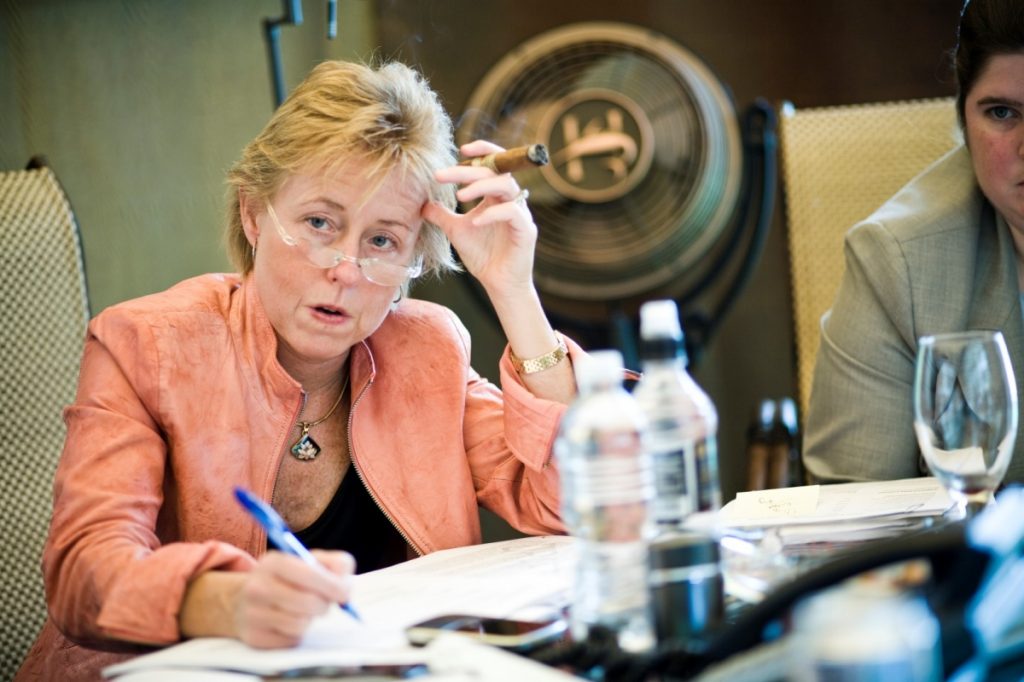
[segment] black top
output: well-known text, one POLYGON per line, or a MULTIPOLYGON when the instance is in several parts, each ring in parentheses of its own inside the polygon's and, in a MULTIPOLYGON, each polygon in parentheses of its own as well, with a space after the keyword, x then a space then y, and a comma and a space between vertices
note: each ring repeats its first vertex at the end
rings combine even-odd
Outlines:
POLYGON ((397 564, 407 559, 407 543, 370 496, 356 472, 350 467, 334 496, 319 518, 306 528, 294 533, 307 548, 338 550, 344 550, 353 555, 356 561, 356 573, 363 573, 397 564))

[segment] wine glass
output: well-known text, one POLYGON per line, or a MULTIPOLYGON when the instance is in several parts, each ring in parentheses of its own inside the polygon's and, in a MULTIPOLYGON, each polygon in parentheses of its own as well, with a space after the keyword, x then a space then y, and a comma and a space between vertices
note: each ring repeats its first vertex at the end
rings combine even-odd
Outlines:
POLYGON ((961 517, 971 516, 992 501, 995 490, 1003 479, 1012 456, 1018 421, 1018 401, 1015 379, 1003 336, 999 331, 967 331, 926 336, 919 338, 913 394, 915 432, 922 453, 932 473, 943 485, 957 504, 961 517))

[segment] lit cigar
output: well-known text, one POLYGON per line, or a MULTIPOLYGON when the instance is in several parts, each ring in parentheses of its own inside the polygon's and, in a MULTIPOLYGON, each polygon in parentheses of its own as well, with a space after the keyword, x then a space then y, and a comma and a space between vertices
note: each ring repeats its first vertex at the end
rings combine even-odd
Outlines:
POLYGON ((549 161, 549 156, 545 145, 538 143, 514 148, 501 152, 492 153, 487 155, 463 160, 458 165, 484 166, 499 174, 513 172, 528 168, 546 165, 549 161))

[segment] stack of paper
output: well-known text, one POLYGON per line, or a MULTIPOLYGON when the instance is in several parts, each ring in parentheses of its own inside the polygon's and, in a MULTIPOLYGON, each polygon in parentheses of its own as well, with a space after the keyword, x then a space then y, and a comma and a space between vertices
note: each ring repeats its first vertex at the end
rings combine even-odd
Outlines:
POLYGON ((427 664, 432 670, 437 666, 430 649, 418 649, 407 644, 403 628, 433 616, 456 613, 484 616, 528 618, 565 607, 571 583, 574 551, 571 537, 554 536, 526 538, 441 551, 379 571, 356 576, 351 602, 362 618, 357 622, 338 608, 313 623, 301 644, 293 649, 255 650, 234 639, 210 638, 193 640, 104 669, 105 677, 125 677, 132 681, 209 679, 214 673, 235 679, 241 674, 253 677, 272 675, 296 676, 319 669, 357 669, 361 666, 427 664), (156 674, 172 674, 172 678, 156 678, 156 674))
POLYGON ((832 557, 837 550, 854 547, 864 541, 894 536, 928 527, 955 505, 941 485, 934 477, 891 481, 807 486, 740 493, 717 514, 691 517, 687 524, 720 538, 727 592, 743 601, 758 601, 780 584, 832 557))
POLYGON ((402 627, 439 615, 465 613, 479 616, 528 618, 532 614, 556 612, 568 603, 575 555, 572 539, 566 536, 543 536, 451 549, 435 553, 379 571, 357 576, 354 588, 354 600, 367 622, 402 627))
POLYGON ((728 529, 746 530, 772 528, 785 545, 846 542, 889 536, 920 526, 923 518, 942 516, 955 505, 942 485, 933 477, 889 481, 806 486, 739 493, 736 498, 722 509, 719 521, 728 529))

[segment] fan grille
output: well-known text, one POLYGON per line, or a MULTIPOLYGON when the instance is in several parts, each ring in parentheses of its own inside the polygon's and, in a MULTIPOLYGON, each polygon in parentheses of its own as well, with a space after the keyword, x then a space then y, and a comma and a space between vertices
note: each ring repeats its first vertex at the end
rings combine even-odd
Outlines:
POLYGON ((488 73, 471 96, 459 132, 460 143, 483 136, 509 147, 541 141, 549 146, 551 165, 519 174, 519 183, 530 190, 530 206, 539 229, 535 276, 539 289, 562 298, 586 301, 623 300, 672 285, 710 250, 730 219, 739 193, 741 153, 736 117, 727 93, 697 57, 658 33, 625 24, 590 22, 566 26, 537 36, 509 53, 488 73))

